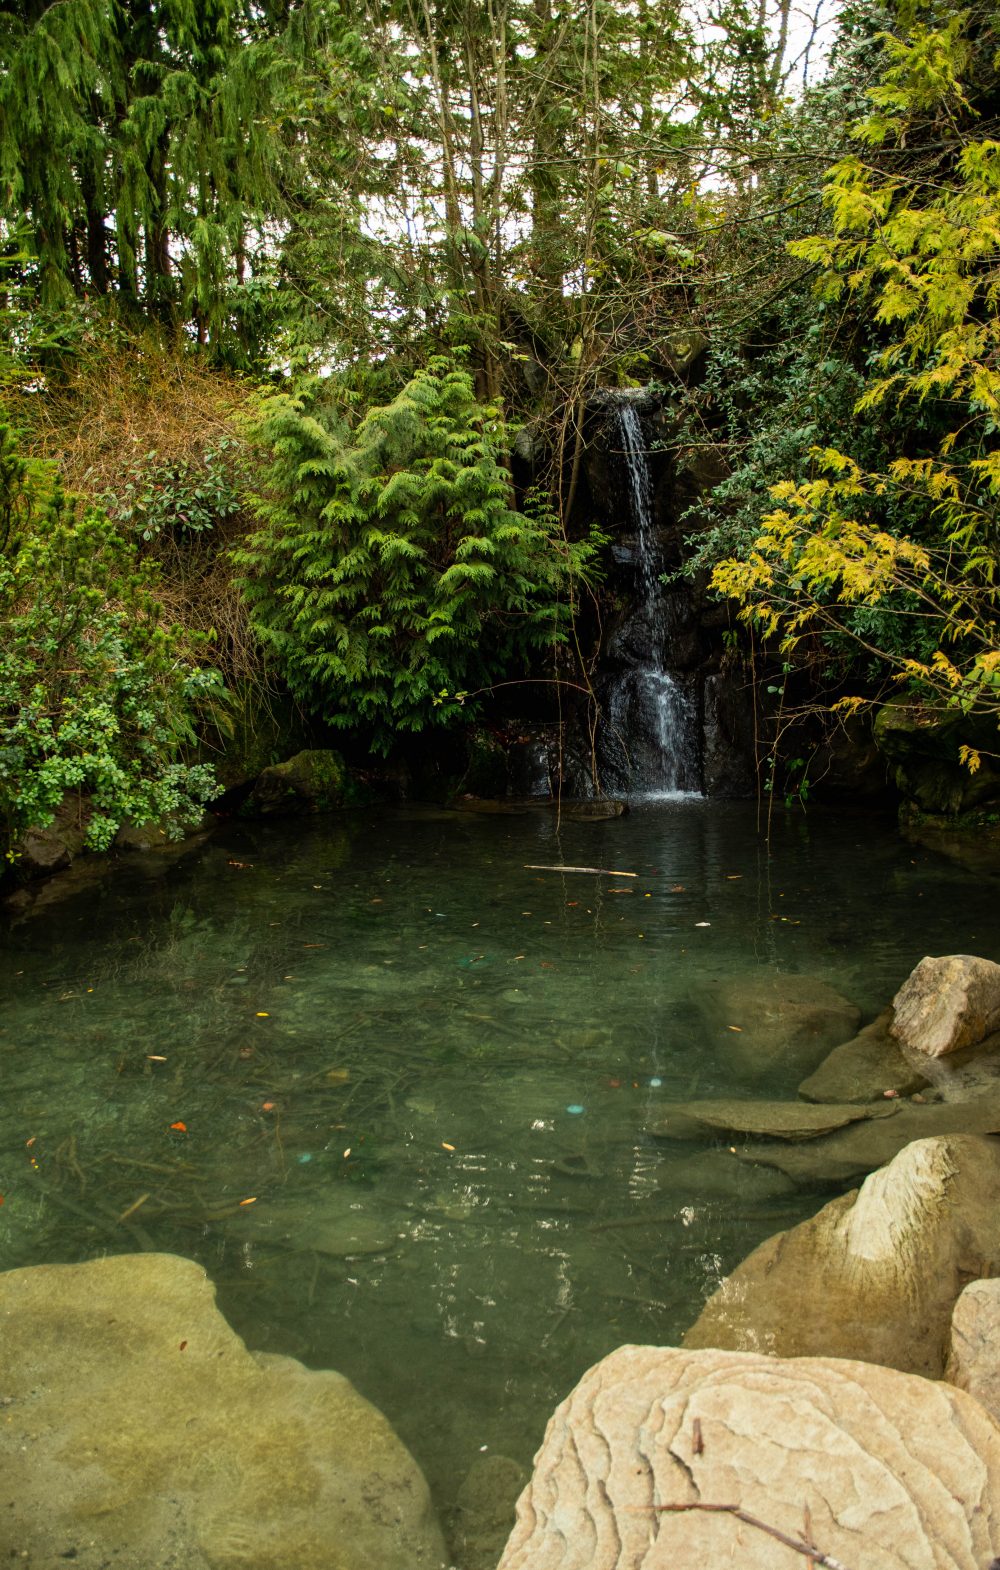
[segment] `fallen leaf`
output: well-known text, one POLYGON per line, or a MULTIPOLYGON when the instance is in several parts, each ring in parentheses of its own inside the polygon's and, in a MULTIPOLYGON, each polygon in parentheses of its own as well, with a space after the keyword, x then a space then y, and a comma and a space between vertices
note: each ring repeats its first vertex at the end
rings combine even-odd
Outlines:
POLYGON ((732 1032, 741 1033, 743 1028, 734 1025, 730 1025, 726 1028, 732 1032))
POLYGON ((456 1147, 451 1144, 446 1142, 442 1142, 441 1148, 449 1152, 454 1152, 456 1147))
POLYGON ((351 1147, 349 1147, 344 1150, 343 1155, 343 1159, 347 1159, 351 1153, 351 1147))
POLYGON ((255 1017, 260 1018, 266 1018, 270 1017, 269 1013, 262 1011, 258 1011, 255 1017))
POLYGON ((685 892, 685 886, 681 884, 671 886, 670 892, 685 892))
POLYGON ((261 1110, 265 1112, 269 1112, 274 1110, 276 1106, 276 1103, 272 1101, 265 1101, 261 1106, 261 1110))
POLYGON ((160 1062, 164 1062, 168 1060, 164 1055, 152 1054, 146 1054, 148 1061, 160 1062))
POLYGON ((183 1352, 187 1348, 188 1344, 188 1340, 183 1340, 179 1345, 179 1351, 183 1352))
POLYGON ((251 1205, 257 1202, 256 1196, 252 1196, 244 1199, 239 1202, 240 1206, 242 1207, 251 1205))
POLYGON ((176 1121, 170 1125, 170 1129, 173 1130, 183 1132, 187 1132, 187 1125, 182 1121, 176 1121))

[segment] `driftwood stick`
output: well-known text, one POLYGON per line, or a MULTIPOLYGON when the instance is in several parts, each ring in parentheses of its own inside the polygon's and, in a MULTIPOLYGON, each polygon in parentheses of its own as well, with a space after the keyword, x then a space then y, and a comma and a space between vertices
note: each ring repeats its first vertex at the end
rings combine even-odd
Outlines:
POLYGON ((697 1501, 635 1507, 660 1512, 682 1512, 699 1510, 704 1512, 728 1514, 748 1525, 763 1532, 792 1550, 811 1560, 814 1565, 830 1570, 849 1570, 842 1562, 831 1555, 824 1553, 812 1543, 794 1538, 745 1511, 736 1504, 720 1504, 697 1501))

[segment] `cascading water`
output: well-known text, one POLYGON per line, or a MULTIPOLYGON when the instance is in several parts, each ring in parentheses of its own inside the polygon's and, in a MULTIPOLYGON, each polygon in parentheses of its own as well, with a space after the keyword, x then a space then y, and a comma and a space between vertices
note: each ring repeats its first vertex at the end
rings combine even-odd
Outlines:
POLYGON ((682 677, 670 667, 670 645, 675 617, 675 600, 660 582, 663 567, 655 533, 652 479, 639 410, 634 399, 618 394, 613 405, 613 422, 624 471, 630 516, 635 531, 637 592, 629 621, 619 632, 617 644, 631 653, 631 660, 611 678, 606 700, 605 740, 602 749, 602 773, 610 787, 632 795, 668 797, 700 791, 700 768, 697 704, 682 677))

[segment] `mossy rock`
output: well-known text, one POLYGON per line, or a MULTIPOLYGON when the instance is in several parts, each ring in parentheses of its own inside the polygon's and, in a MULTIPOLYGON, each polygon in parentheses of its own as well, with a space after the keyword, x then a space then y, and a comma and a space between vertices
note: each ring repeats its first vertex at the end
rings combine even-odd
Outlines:
POLYGON ((874 719, 874 739, 879 749, 890 764, 894 782, 905 798, 927 814, 962 815, 1000 796, 1000 774, 985 755, 974 773, 961 760, 960 751, 964 745, 988 755, 997 750, 998 730, 995 722, 918 704, 911 700, 900 698, 882 706, 874 719))
POLYGON ((285 761, 262 769, 247 803, 247 811, 252 815, 313 814, 329 812, 354 803, 361 795, 352 779, 340 754, 331 749, 312 749, 302 751, 285 761))

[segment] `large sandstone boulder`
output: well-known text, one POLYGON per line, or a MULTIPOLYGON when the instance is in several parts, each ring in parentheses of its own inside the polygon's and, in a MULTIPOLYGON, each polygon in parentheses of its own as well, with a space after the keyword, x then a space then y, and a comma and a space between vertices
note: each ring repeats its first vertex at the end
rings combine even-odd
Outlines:
POLYGON ((809 1220, 764 1242, 739 1265, 710 1299, 684 1340, 685 1346, 753 1350, 785 1356, 825 1355, 858 1358, 937 1379, 943 1374, 952 1309, 963 1286, 971 1279, 1000 1269, 1000 1141, 966 1135, 916 1140, 865 1181, 860 1190, 832 1201, 809 1220))
POLYGON ((945 1379, 971 1394, 1000 1422, 1000 1280, 988 1279, 971 1282, 958 1297, 952 1317, 950 1342, 945 1379))
POLYGON ((885 1010, 878 1018, 859 1032, 857 1036, 834 1049, 814 1073, 799 1085, 799 1095, 810 1102, 873 1102, 890 1092, 904 1097, 926 1088, 928 1080, 903 1052, 891 1032, 892 1010, 885 1010))
POLYGON ((46 1567, 70 1561, 86 1570, 303 1570, 438 1570, 447 1561, 423 1476, 387 1421, 338 1373, 309 1371, 290 1358, 250 1353, 215 1308, 213 1289, 199 1265, 170 1255, 144 1254, 69 1266, 41 1266, 0 1273, 0 1543, 11 1559, 46 1567))
POLYGON ((1000 1427, 964 1392, 887 1369, 831 1359, 782 1360, 755 1355, 624 1346, 590 1370, 551 1419, 499 1570, 710 1570, 727 1565, 744 1570, 804 1570, 808 1556, 731 1514, 692 1509, 675 1512, 655 1507, 729 1504, 852 1570, 986 1570, 1000 1546, 1000 1427))
POLYGON ((751 1083, 785 1076, 790 1087, 815 1067, 832 1048, 856 1035, 860 1019, 860 1010, 822 979, 807 975, 779 975, 754 971, 739 975, 723 975, 691 999, 702 1016, 705 1037, 723 1051, 736 1077, 751 1083))
POLYGON ((894 999, 892 1034, 907 1047, 933 1057, 939 1057, 978 1044, 1000 1028, 1000 965, 975 956, 953 955, 941 957, 926 957, 919 962, 894 999))

